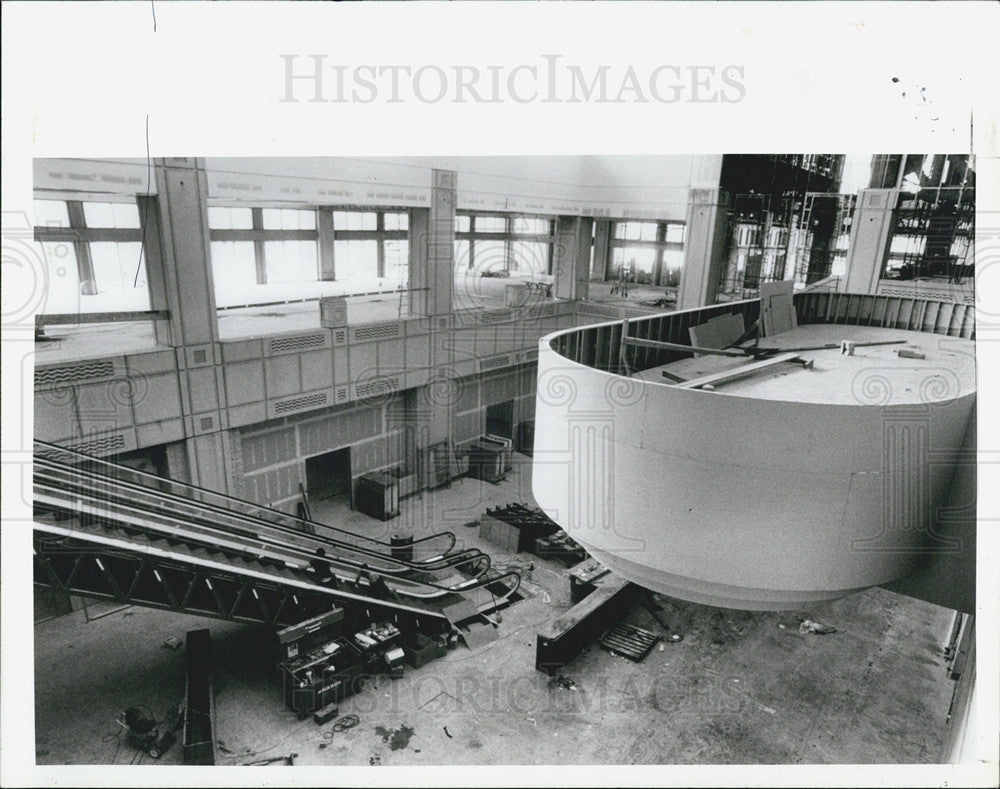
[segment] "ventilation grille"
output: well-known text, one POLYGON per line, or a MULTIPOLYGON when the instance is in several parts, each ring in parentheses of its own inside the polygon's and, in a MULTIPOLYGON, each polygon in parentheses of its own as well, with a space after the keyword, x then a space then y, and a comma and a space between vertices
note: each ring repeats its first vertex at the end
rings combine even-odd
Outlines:
POLYGON ((400 382, 398 377, 393 376, 373 379, 366 382, 357 384, 355 388, 357 395, 362 398, 375 396, 388 393, 394 391, 399 388, 400 382))
POLYGON ((333 340, 335 345, 340 346, 347 344, 347 332, 346 328, 340 328, 333 331, 333 340))
POLYGON ((68 446, 69 449, 90 454, 103 454, 124 448, 125 444, 125 439, 124 434, 115 434, 74 444, 68 446))
POLYGON ((480 360, 480 369, 485 370, 492 369, 508 365, 510 362, 509 354, 503 354, 501 355, 485 358, 480 360))
POLYGON ((402 326, 398 323, 383 323, 359 327, 354 330, 354 338, 358 341, 387 339, 400 336, 402 326))
POLYGON ((348 387, 344 386, 340 386, 335 389, 335 402, 340 403, 347 402, 348 398, 348 387))
POLYGON ((605 307, 594 305, 590 305, 580 309, 580 313, 584 315, 591 315, 614 318, 621 317, 621 311, 619 308, 611 307, 605 307))
POLYGON ((539 351, 535 348, 524 352, 523 357, 525 361, 532 361, 537 360, 539 351))
POLYGON ((490 310, 479 313, 479 322, 483 324, 487 324, 507 322, 513 320, 513 311, 509 309, 503 309, 499 310, 490 310))
POLYGON ((275 413, 280 414, 321 406, 327 404, 327 393, 324 392, 282 401, 277 403, 274 407, 275 413))
POLYGON ((52 368, 40 369, 35 371, 35 386, 49 386, 68 383, 76 381, 89 380, 112 377, 114 373, 114 364, 109 360, 52 368))
POLYGON ((298 351, 321 347, 325 345, 325 334, 311 334, 292 337, 287 337, 272 339, 270 343, 270 349, 271 353, 277 353, 291 351, 298 351))

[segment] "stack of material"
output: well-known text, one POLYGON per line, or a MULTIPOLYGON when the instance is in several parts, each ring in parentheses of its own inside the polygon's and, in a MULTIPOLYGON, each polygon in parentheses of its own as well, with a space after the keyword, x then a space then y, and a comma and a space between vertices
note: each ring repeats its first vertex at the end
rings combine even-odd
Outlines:
POLYGON ((482 441, 488 442, 498 445, 502 447, 501 461, 502 465, 502 470, 505 472, 512 470, 512 462, 513 440, 505 437, 492 434, 487 434, 482 437, 482 441))
POLYGON ((537 539, 548 537, 556 533, 559 527, 541 511, 520 503, 514 503, 508 505, 487 510, 480 520, 480 537, 501 547, 510 553, 533 551, 537 539))
POLYGON ((498 482, 504 478, 508 464, 509 450, 508 445, 500 441, 481 437, 470 444, 467 449, 469 461, 469 476, 493 483, 498 482))
POLYGON ((571 567, 583 561, 588 557, 586 551, 563 531, 559 530, 550 537, 536 539, 534 551, 541 559, 553 559, 560 562, 567 567, 571 567))

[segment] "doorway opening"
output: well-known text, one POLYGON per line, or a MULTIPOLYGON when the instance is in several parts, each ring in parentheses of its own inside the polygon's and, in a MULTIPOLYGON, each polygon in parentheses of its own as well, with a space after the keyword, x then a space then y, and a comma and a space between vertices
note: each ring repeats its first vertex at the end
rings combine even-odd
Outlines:
POLYGON ((513 400, 487 406, 486 413, 486 434, 510 439, 514 438, 513 400))
POLYGON ((306 459, 306 488, 311 501, 340 500, 349 503, 351 488, 351 468, 350 447, 346 447, 306 459))

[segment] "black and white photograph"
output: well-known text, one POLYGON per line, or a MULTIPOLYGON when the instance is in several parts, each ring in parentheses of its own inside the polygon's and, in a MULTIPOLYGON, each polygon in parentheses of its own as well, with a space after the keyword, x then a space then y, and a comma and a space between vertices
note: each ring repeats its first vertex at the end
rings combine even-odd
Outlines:
MULTIPOLYGON (((3 729, 4 785, 593 785, 995 785, 997 777, 996 453, 995 377, 998 153, 996 101, 971 96, 973 59, 960 54, 929 83, 913 50, 891 65, 877 46, 938 19, 947 32, 963 27, 933 4, 905 4, 786 3, 790 15, 838 5, 861 21, 831 34, 842 44, 865 40, 842 79, 860 87, 839 103, 813 89, 839 79, 826 48, 794 68, 756 48, 775 39, 782 4, 714 3, 733 14, 718 30, 733 49, 687 41, 673 53, 621 45, 601 59, 567 44, 605 18, 607 37, 680 11, 690 31, 713 17, 693 3, 60 4, 5 3, 14 23, 35 19, 57 33, 33 49, 4 34, 3 729), (538 26, 504 58, 499 43, 427 53, 404 36, 423 5, 426 16, 518 30, 515 8, 538 26), (122 25, 94 35, 109 45, 67 71, 82 46, 70 33, 85 12, 122 25), (321 36, 348 21, 360 32, 344 52, 321 36), (255 42, 220 39, 240 10, 255 42), (12 67, 35 65, 27 87, 7 92, 12 67), (115 93, 116 80, 143 87, 145 94, 115 93), (133 73, 100 81, 107 65, 133 73)), ((979 19, 997 21, 985 4, 958 3, 979 19)), ((809 51, 802 32, 788 50, 809 51)))

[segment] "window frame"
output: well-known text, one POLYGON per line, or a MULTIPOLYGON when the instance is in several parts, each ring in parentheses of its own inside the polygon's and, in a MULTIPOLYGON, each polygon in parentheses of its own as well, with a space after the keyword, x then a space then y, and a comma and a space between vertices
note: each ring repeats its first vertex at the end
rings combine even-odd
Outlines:
POLYGON ((465 270, 471 271, 475 270, 475 251, 476 241, 493 242, 502 241, 504 245, 504 271, 509 273, 512 256, 512 243, 517 242, 524 242, 545 244, 547 248, 545 275, 552 275, 553 258, 556 233, 556 217, 540 214, 534 214, 517 212, 513 213, 494 211, 456 210, 455 217, 469 218, 469 231, 454 231, 454 241, 469 241, 469 260, 465 270), (548 232, 544 234, 518 232, 514 230, 514 222, 519 219, 544 220, 548 225, 548 232), (504 231, 476 231, 476 218, 504 219, 504 231))
POLYGON ((608 244, 606 280, 614 279, 614 271, 613 264, 616 248, 636 247, 656 250, 651 275, 651 285, 662 288, 665 270, 664 253, 669 251, 683 252, 687 241, 686 222, 682 220, 669 220, 634 218, 619 218, 610 220, 608 244), (652 240, 632 240, 618 237, 618 226, 630 223, 656 224, 656 237, 652 240), (667 241, 670 226, 680 226, 683 230, 681 241, 667 241))
POLYGON ((210 241, 249 241, 254 243, 257 284, 267 284, 265 241, 315 241, 317 245, 317 281, 338 281, 334 247, 335 241, 375 241, 377 252, 376 278, 384 278, 386 265, 385 241, 410 241, 409 229, 412 219, 409 207, 345 205, 315 205, 266 203, 251 205, 235 202, 209 201, 209 207, 250 208, 253 228, 249 229, 209 229, 210 241), (272 209, 287 209, 311 211, 316 215, 315 229, 290 230, 265 229, 263 225, 263 211, 272 209), (372 230, 349 230, 336 228, 335 214, 340 212, 369 213, 376 214, 376 227, 372 230), (401 214, 407 215, 407 230, 387 230, 385 226, 385 214, 401 214))
MULTIPOLYGON (((137 243, 141 246, 139 263, 144 265, 147 259, 146 249, 147 221, 141 201, 121 199, 111 200, 85 199, 81 196, 67 197, 35 192, 33 200, 66 203, 69 225, 65 227, 46 224, 33 226, 33 240, 38 243, 72 243, 76 260, 77 276, 80 283, 89 282, 96 288, 96 277, 90 245, 94 243, 137 243), (90 227, 86 224, 84 203, 107 203, 136 205, 139 216, 139 228, 112 228, 90 227)), ((136 316, 162 317, 166 311, 148 310, 117 310, 112 312, 64 314, 39 314, 39 323, 54 325, 75 322, 98 322, 104 322, 136 316)), ((153 300, 147 271, 147 296, 151 305, 153 300)))

